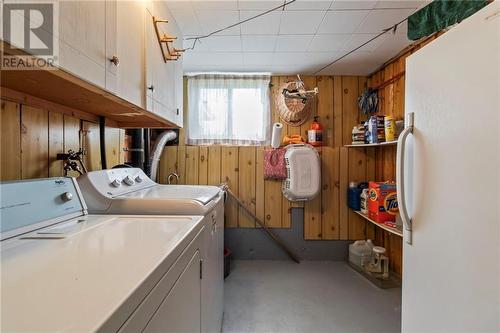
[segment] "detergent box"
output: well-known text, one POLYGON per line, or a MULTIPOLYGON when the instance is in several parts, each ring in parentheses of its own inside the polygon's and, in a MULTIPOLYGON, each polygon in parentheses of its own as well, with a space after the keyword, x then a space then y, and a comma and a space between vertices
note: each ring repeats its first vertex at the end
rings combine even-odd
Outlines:
POLYGON ((396 192, 396 184, 393 182, 373 182, 369 182, 368 205, 368 212, 369 218, 379 223, 391 222, 395 222, 398 211, 398 204, 396 192))

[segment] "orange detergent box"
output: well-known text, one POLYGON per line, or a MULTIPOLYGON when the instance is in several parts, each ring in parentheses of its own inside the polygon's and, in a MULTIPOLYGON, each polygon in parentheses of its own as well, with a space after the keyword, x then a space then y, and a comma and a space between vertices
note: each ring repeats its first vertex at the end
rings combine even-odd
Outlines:
POLYGON ((369 218, 379 223, 391 222, 395 222, 398 211, 398 205, 396 187, 395 182, 376 182, 370 181, 369 184, 368 207, 368 212, 369 218))

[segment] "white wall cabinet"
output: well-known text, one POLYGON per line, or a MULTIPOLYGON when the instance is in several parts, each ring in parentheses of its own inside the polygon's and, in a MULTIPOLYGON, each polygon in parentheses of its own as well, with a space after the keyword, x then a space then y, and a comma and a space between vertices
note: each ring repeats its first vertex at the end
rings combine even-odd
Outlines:
POLYGON ((61 67, 75 75, 92 83, 100 87, 105 87, 106 76, 105 72, 106 60, 106 3, 103 1, 59 1, 59 63, 61 67))
POLYGON ((144 9, 144 2, 140 1, 128 1, 106 0, 106 57, 108 60, 106 63, 106 89, 134 104, 141 107, 145 108, 145 73, 144 68, 145 64, 144 9))
POLYGON ((178 37, 173 46, 177 48, 182 48, 182 35, 176 24, 174 19, 167 7, 166 3, 162 1, 152 1, 147 4, 146 13, 146 74, 147 96, 147 109, 171 121, 181 127, 183 118, 182 113, 182 107, 178 108, 178 90, 182 91, 182 60, 164 62, 161 49, 155 31, 153 21, 153 17, 168 20, 168 23, 159 23, 160 32, 178 37))
POLYGON ((164 62, 153 24, 153 15, 161 19, 168 19, 168 23, 160 24, 161 31, 177 37, 174 46, 182 49, 182 35, 173 17, 164 1, 133 1, 103 0, 101 1, 59 1, 60 29, 59 33, 60 45, 60 67, 140 107, 144 108, 181 127, 183 120, 183 106, 182 60, 164 62))

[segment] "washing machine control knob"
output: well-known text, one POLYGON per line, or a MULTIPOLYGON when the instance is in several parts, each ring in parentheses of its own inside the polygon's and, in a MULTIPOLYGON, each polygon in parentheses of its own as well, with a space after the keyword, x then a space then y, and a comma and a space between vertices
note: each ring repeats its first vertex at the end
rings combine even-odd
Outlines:
POLYGON ((114 179, 111 183, 110 185, 116 188, 120 186, 121 184, 121 183, 118 179, 114 179))
POLYGON ((73 198, 73 197, 72 193, 68 192, 63 192, 65 193, 62 193, 60 197, 61 197, 61 199, 65 202, 71 201, 73 198))
POLYGON ((135 182, 140 183, 144 180, 139 176, 138 175, 135 179, 135 182))
POLYGON ((123 179, 123 182, 127 185, 131 186, 134 185, 135 182, 134 181, 132 178, 133 177, 127 176, 123 179))

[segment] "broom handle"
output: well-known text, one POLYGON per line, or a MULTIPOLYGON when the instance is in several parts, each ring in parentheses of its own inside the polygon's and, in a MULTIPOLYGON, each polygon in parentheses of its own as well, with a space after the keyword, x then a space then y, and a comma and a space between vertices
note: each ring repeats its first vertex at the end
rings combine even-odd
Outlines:
POLYGON ((227 193, 231 195, 234 199, 248 214, 254 218, 256 222, 260 225, 282 250, 296 263, 300 263, 298 256, 276 235, 265 225, 265 223, 255 216, 255 214, 249 210, 239 198, 227 187, 227 193))

